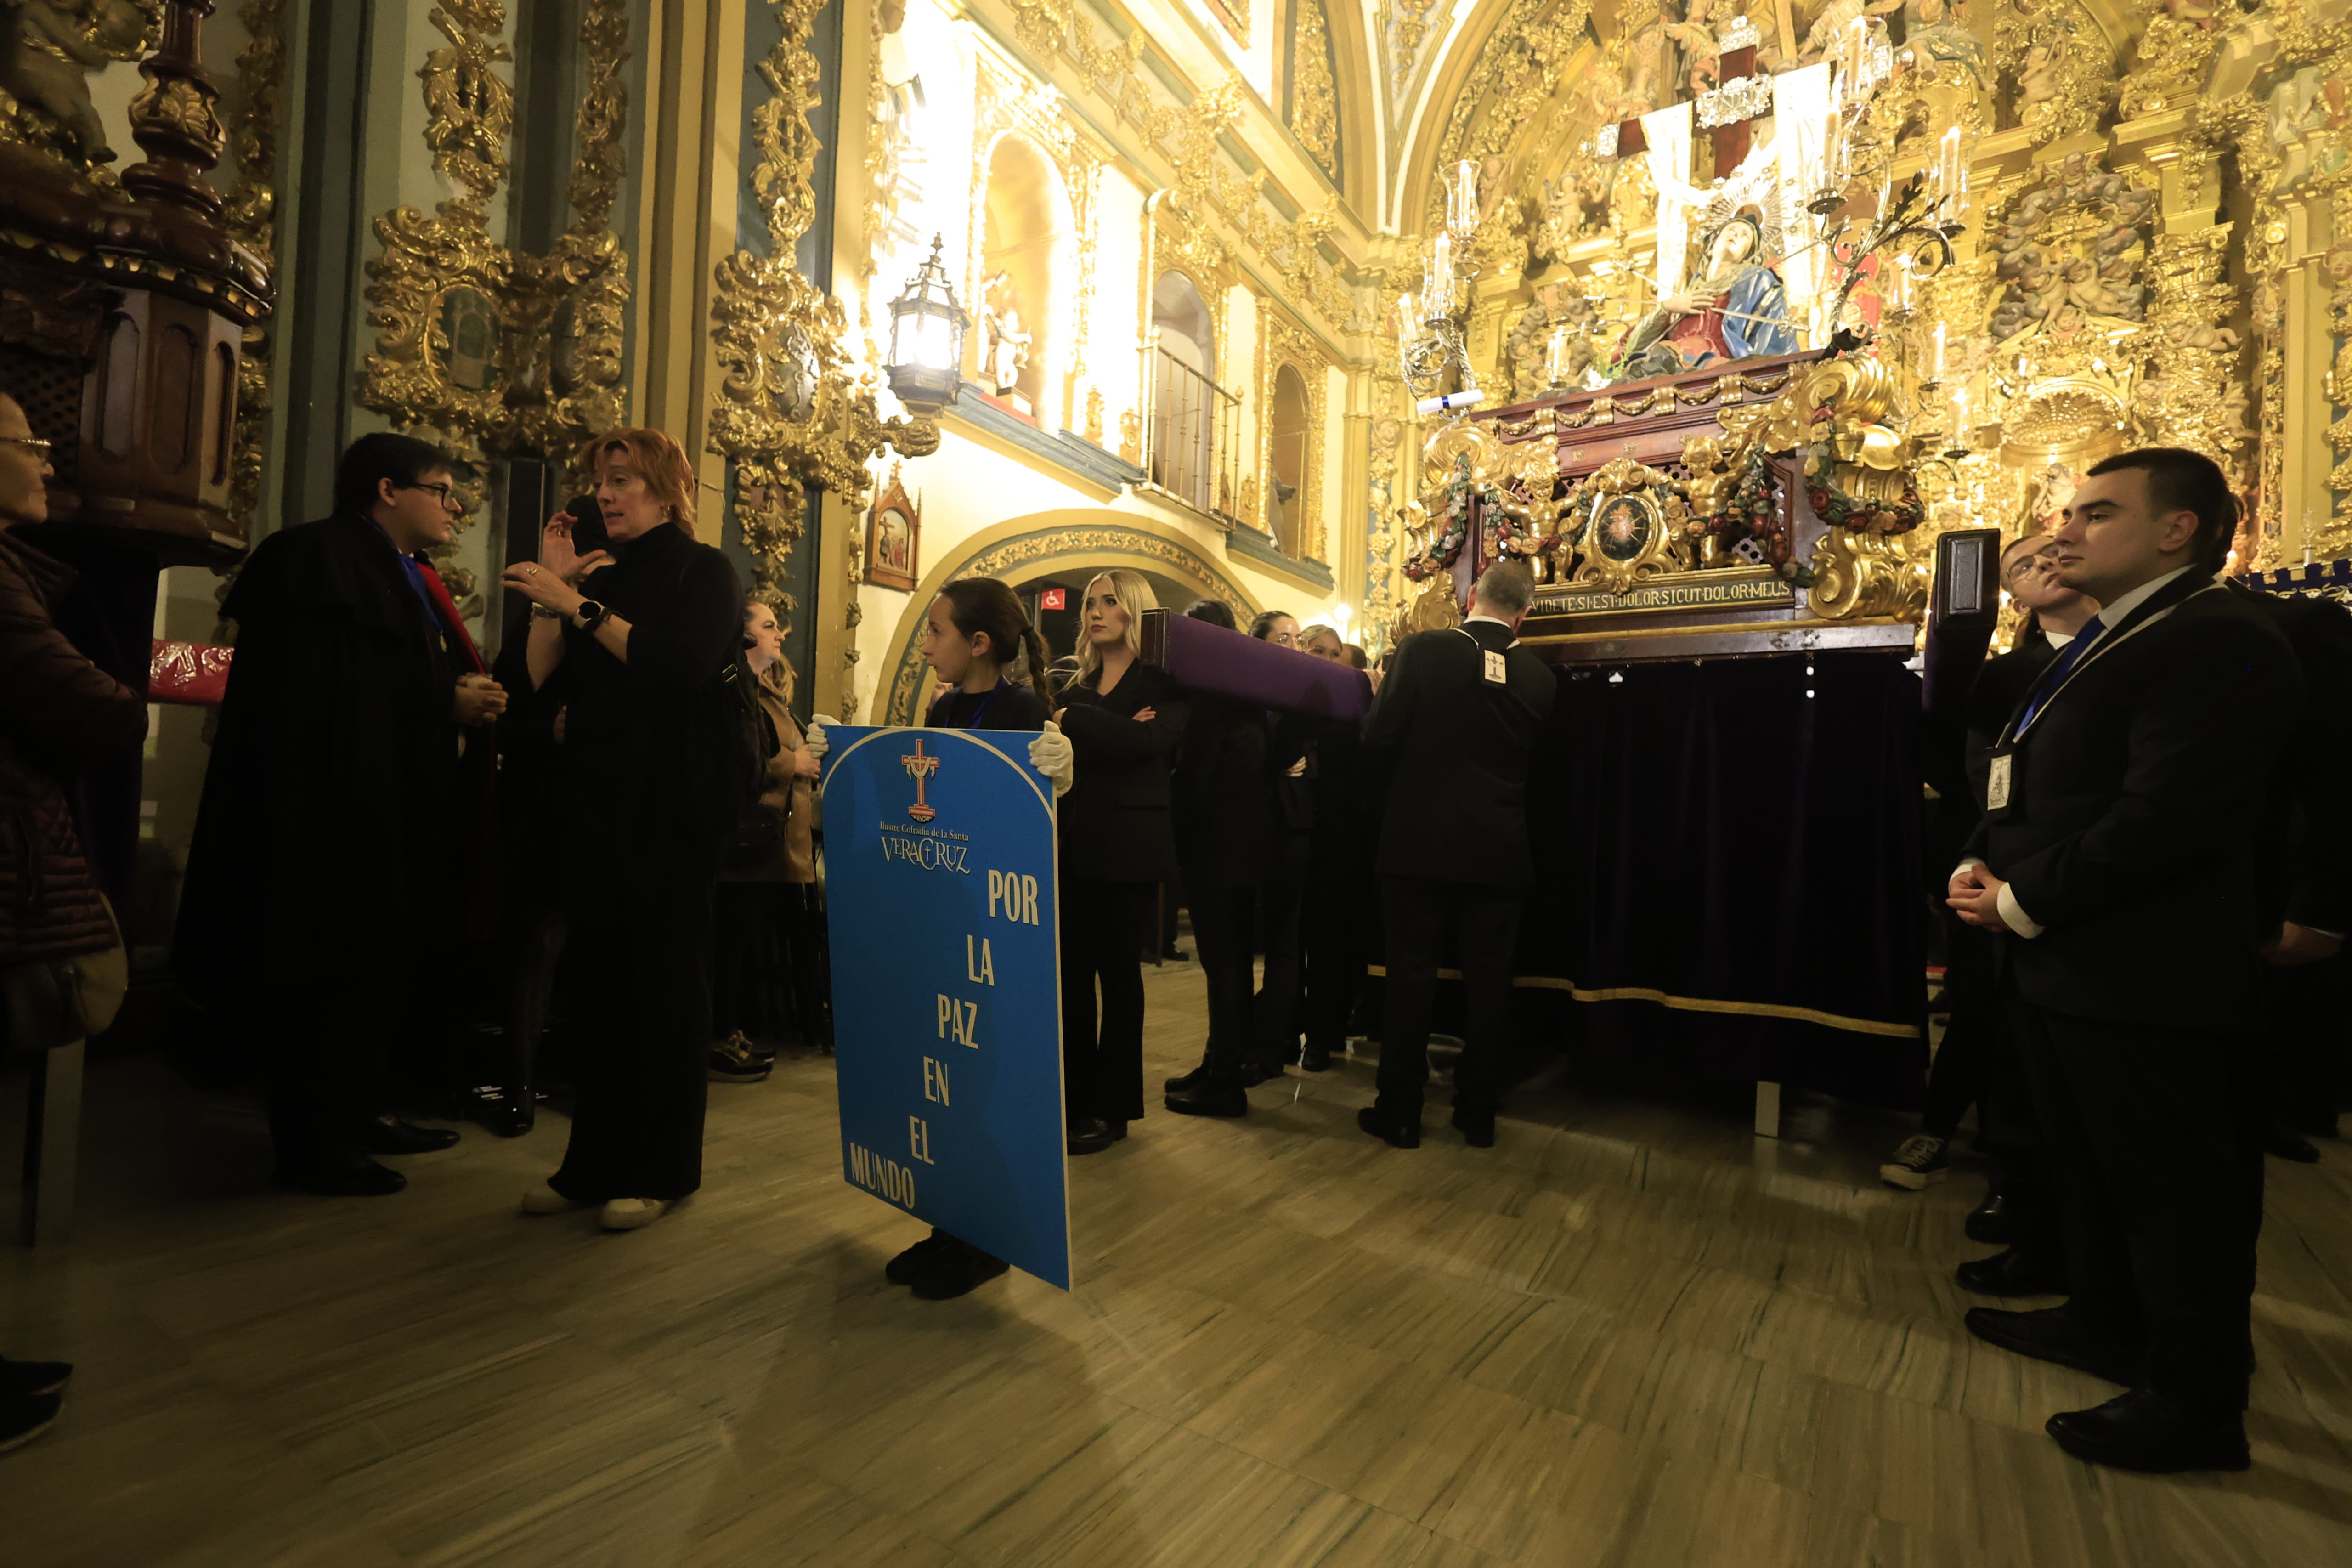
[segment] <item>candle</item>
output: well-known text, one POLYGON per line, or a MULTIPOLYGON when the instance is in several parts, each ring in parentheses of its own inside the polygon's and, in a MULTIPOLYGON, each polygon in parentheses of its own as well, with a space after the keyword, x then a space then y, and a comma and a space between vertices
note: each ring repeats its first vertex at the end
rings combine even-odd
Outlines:
POLYGON ((1547 347, 1546 372, 1548 384, 1556 386, 1563 384, 1566 378, 1568 329, 1563 325, 1554 327, 1547 347))
POLYGON ((1414 298, 1409 293, 1400 296, 1396 303, 1398 340, 1401 347, 1408 347, 1419 338, 1422 322, 1417 314, 1414 298))
POLYGON ((1451 193, 1451 227, 1456 232, 1465 234, 1475 227, 1479 217, 1476 166, 1472 161, 1463 160, 1457 164, 1454 187, 1451 193))
POLYGON ((1442 230, 1435 238, 1433 253, 1433 287, 1434 297, 1440 308, 1433 314, 1451 315, 1454 289, 1451 235, 1442 230))
POLYGON ((1938 321, 1934 333, 1933 378, 1939 383, 1945 375, 1947 325, 1938 321))

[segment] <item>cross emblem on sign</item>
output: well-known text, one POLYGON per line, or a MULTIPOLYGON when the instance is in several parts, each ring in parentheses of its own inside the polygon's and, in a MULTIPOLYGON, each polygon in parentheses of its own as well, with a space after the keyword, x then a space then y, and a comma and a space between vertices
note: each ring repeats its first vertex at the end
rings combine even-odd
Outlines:
POLYGON ((938 771, 941 761, 939 757, 924 754, 922 739, 917 738, 912 754, 902 754, 899 760, 903 768, 915 782, 917 795, 915 804, 909 808, 908 815, 917 822, 929 822, 936 815, 935 808, 929 806, 925 799, 926 781, 938 771))

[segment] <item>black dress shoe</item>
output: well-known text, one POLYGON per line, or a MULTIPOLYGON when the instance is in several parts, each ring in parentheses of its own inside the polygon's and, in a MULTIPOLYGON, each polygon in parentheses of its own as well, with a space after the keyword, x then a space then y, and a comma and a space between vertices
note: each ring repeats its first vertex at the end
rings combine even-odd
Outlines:
POLYGON ((2199 1415, 2151 1389, 2135 1389, 2095 1408, 2053 1415, 2045 1428, 2067 1453, 2092 1463, 2137 1471, 2166 1473, 2196 1470, 2244 1471, 2252 1463, 2242 1415, 2199 1415))
POLYGON ((1244 1089, 1256 1087, 1264 1083, 1270 1075, 1263 1065, 1253 1061, 1244 1063, 1237 1070, 1239 1082, 1244 1089))
POLYGON ((2007 1247, 2012 1239, 2012 1226, 2004 1194, 1993 1190, 1978 1207, 1970 1212, 1963 1225, 1968 1238, 1985 1245, 2007 1247))
POLYGON ((1192 1088, 1208 1076, 1210 1069, 1205 1055, 1201 1064, 1187 1073, 1169 1078, 1163 1080, 1163 1091, 1177 1091, 1192 1088))
POLYGON ((2092 1334, 2081 1327, 2063 1307, 2028 1311, 1984 1308, 1969 1309, 1963 1321, 1970 1334, 2003 1350, 2084 1371, 2115 1383, 2128 1385, 2140 1381, 2143 1354, 2139 1347, 2092 1334))
POLYGON ((1181 1089, 1170 1089, 1164 1099, 1168 1110, 1189 1116, 1234 1118, 1245 1116, 1250 1107, 1238 1076, 1210 1075, 1181 1089))
POLYGON ((950 1300, 966 1294, 979 1285, 1006 1273, 1010 1266, 1004 1261, 951 1236, 943 1237, 943 1243, 917 1271, 909 1282, 915 1297, 929 1300, 950 1300))
POLYGON ((1110 1119, 1106 1121, 1114 1142, 1125 1141, 1129 1134, 1129 1121, 1126 1119, 1110 1119))
POLYGON ((508 1096, 485 1105, 478 1118, 489 1131, 499 1137, 513 1138, 529 1134, 535 1128, 536 1096, 527 1089, 520 1096, 508 1096))
POLYGON ((935 1227, 929 1237, 890 1258, 886 1265, 886 1279, 896 1285, 909 1286, 921 1277, 942 1249, 956 1245, 956 1237, 935 1227))
POLYGON ((2271 1156, 2299 1163, 2316 1163, 2320 1157, 2319 1151, 2306 1139, 2281 1121, 2273 1121, 2263 1138, 2264 1152, 2271 1156))
POLYGON ((2063 1268, 2028 1256, 2014 1247, 1958 1266, 1955 1277, 1961 1288, 1975 1293, 2004 1298, 2066 1293, 2068 1287, 2063 1268))
POLYGON ((1300 1061, 1301 1069, 1309 1072, 1320 1072, 1328 1070, 1331 1064, 1331 1055, 1328 1050, 1308 1045, 1302 1051, 1300 1061))
POLYGON ((407 1183, 404 1174, 362 1157, 348 1163, 316 1166, 280 1166, 272 1176, 273 1184, 323 1196, 387 1196, 404 1190, 407 1183))
POLYGON ((1496 1141, 1496 1117, 1492 1115, 1466 1111, 1457 1107, 1452 1114, 1452 1125, 1462 1133, 1466 1146, 1479 1148, 1492 1148, 1496 1141))
POLYGON ((17 1361, 0 1358, 0 1401, 55 1394, 61 1392, 72 1376, 73 1365, 64 1363, 17 1361))
POLYGON ((1071 1156, 1089 1154, 1105 1151, 1117 1140, 1108 1123, 1100 1118, 1084 1118, 1066 1124, 1066 1152, 1071 1156))
POLYGON ((362 1133, 362 1144, 370 1155, 407 1155, 437 1152, 455 1146, 460 1135, 453 1130, 423 1128, 397 1119, 370 1119, 362 1133))
POLYGON ((1398 1148, 1415 1149, 1420 1146, 1420 1129, 1417 1122, 1408 1123, 1374 1106, 1360 1110, 1357 1120, 1361 1130, 1398 1148))
POLYGON ((0 1400, 0 1453, 5 1453, 36 1438, 56 1420, 61 1407, 61 1397, 54 1393, 0 1400))

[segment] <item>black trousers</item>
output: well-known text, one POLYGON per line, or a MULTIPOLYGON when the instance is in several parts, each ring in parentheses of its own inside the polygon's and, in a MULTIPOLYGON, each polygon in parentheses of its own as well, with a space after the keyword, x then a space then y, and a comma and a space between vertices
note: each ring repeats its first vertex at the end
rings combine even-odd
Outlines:
POLYGON ((1157 895, 1157 884, 1096 881, 1064 874, 1058 888, 1066 1113, 1074 1121, 1096 1116, 1110 1122, 1138 1120, 1144 1116, 1141 1040, 1144 1008, 1140 955, 1157 895))
POLYGON ((625 1197, 671 1200, 699 1188, 710 1037, 710 961, 714 877, 672 874, 616 878, 626 919, 583 913, 572 926, 583 1038, 570 1142, 562 1165, 549 1184, 575 1202, 596 1203, 625 1197))
POLYGON ((2352 1024, 2347 1024, 2347 1004, 2352 1004, 2352 954, 2341 953, 2326 962, 2287 968, 2264 968, 2263 1069, 2264 1089, 2270 1116, 2298 1131, 2326 1133, 2335 1128, 2342 1095, 2352 1024))
POLYGON ((1969 1108, 1985 1095, 1993 1037, 2000 1026, 1996 963, 1990 933, 1967 925, 1947 912, 1946 995, 1950 1007, 1949 1022, 1929 1071, 1921 1131, 1940 1139, 1950 1140, 1969 1108))
POLYGON ((1379 1109, 1408 1122, 1418 1123, 1428 1079, 1427 1046, 1436 979, 1445 936, 1451 929, 1460 955, 1466 1005, 1465 1046, 1455 1071, 1455 1108, 1475 1116, 1492 1116, 1499 1100, 1501 1069, 1512 1027, 1512 981, 1522 889, 1386 876, 1381 879, 1387 967, 1386 995, 1378 1079, 1379 1109))
POLYGON ((1196 879, 1187 880, 1197 957, 1207 993, 1209 1034, 1204 1058, 1213 1072, 1234 1073, 1257 1050, 1253 994, 1255 976, 1253 943, 1258 888, 1213 888, 1196 879))
POLYGON ((1370 879, 1351 868, 1318 863, 1310 868, 1302 917, 1302 1025, 1308 1047, 1336 1054, 1344 1051, 1351 1016, 1365 985, 1370 946, 1369 928, 1377 908, 1377 889, 1370 879))
POLYGON ((2251 1045, 2241 1037, 2072 1017, 2027 1004, 2011 993, 2010 1013, 2033 1089, 2064 1219, 2071 1313, 2097 1333, 2146 1344, 2145 1385, 2199 1414, 2233 1414, 2246 1407, 2251 1317, 2263 1175, 2251 1045))
POLYGON ((1265 960, 1255 999, 1254 1016, 1255 1047, 1259 1061, 1269 1072, 1297 1057, 1302 964, 1302 914, 1307 888, 1312 838, 1304 833, 1285 833, 1277 858, 1258 892, 1258 934, 1265 960))
POLYGON ((268 1117, 276 1161, 282 1170, 300 1171, 350 1164, 365 1157, 361 1136, 367 1121, 388 1110, 391 1047, 419 1012, 415 994, 421 976, 383 971, 362 980, 342 971, 331 975, 313 972, 267 1000, 259 1026, 269 1041, 268 1117))

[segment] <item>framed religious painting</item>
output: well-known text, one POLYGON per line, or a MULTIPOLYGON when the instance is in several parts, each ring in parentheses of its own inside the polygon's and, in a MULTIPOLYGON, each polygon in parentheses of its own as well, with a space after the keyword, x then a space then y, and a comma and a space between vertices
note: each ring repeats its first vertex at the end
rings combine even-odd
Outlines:
POLYGON ((910 500, 902 484, 898 466, 894 463, 889 481, 873 505, 867 525, 865 579, 875 584, 912 592, 919 576, 919 550, 920 518, 919 500, 910 500))

